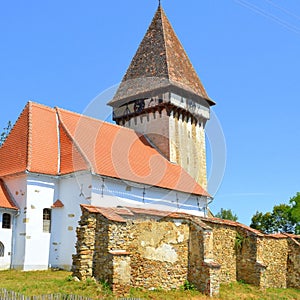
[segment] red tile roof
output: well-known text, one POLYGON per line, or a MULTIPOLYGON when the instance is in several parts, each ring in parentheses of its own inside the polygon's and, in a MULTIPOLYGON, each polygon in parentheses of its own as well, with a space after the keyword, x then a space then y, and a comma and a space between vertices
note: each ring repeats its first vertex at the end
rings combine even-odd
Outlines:
POLYGON ((246 230, 253 233, 254 235, 267 237, 280 239, 281 238, 285 238, 287 237, 296 239, 300 239, 300 235, 291 234, 285 233, 265 234, 260 231, 250 227, 241 223, 230 220, 223 219, 212 217, 214 218, 209 218, 202 218, 202 220, 208 224, 215 224, 226 225, 234 227, 238 227, 246 230))
POLYGON ((64 205, 58 198, 53 204, 51 207, 54 208, 60 208, 64 207, 64 205))
POLYGON ((0 149, 0 177, 26 171, 51 175, 61 175, 83 170, 89 170, 96 174, 148 185, 200 195, 209 196, 207 192, 185 171, 178 165, 171 163, 159 154, 157 150, 150 145, 145 137, 132 130, 58 108, 54 109, 35 103, 29 102, 21 114, 4 144, 0 149))
POLYGON ((159 210, 151 209, 147 209, 132 207, 98 207, 90 205, 81 204, 81 208, 91 213, 101 214, 103 216, 107 219, 116 222, 126 223, 126 219, 123 217, 135 217, 148 216, 164 218, 180 219, 189 220, 199 225, 205 229, 212 229, 200 220, 202 219, 196 216, 185 213, 168 211, 159 210))
POLYGON ((1 163, 0 168, 0 176, 3 176, 20 172, 24 172, 25 170, 38 173, 45 173, 51 175, 56 175, 58 171, 58 143, 57 124, 55 110, 39 104, 29 102, 27 104, 0 150, 0 159, 1 163))
POLYGON ((123 217, 134 216, 151 216, 164 218, 183 219, 191 221, 198 224, 204 229, 212 229, 211 224, 225 225, 243 229, 249 232, 253 233, 253 235, 263 237, 267 237, 280 239, 285 238, 289 238, 297 240, 300 239, 300 235, 290 234, 285 233, 273 234, 265 234, 246 225, 234 221, 215 218, 199 217, 186 213, 167 211, 160 210, 139 208, 133 207, 98 207, 90 205, 81 204, 81 208, 91 213, 103 214, 102 215, 109 220, 117 222, 125 223, 126 219, 123 217))
POLYGON ((17 210, 18 209, 14 203, 3 181, 0 178, 0 208, 5 208, 17 210))

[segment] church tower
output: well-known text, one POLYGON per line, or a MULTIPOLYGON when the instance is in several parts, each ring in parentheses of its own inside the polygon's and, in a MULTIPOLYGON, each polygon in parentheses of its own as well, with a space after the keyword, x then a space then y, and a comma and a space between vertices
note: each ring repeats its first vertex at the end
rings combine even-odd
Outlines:
POLYGON ((154 17, 114 97, 108 104, 113 107, 113 118, 116 123, 146 135, 150 141, 169 161, 181 165, 203 188, 207 190, 205 131, 205 125, 210 116, 210 106, 215 104, 208 96, 188 57, 165 14, 163 8, 159 5, 154 17))

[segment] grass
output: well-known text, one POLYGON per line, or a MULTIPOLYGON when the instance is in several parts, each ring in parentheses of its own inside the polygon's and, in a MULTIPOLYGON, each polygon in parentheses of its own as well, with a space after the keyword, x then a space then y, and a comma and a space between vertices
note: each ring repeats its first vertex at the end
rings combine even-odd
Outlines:
MULTIPOLYGON (((85 282, 77 282, 72 279, 71 272, 51 270, 46 271, 24 272, 13 270, 0 271, 0 288, 5 288, 29 296, 58 293, 65 294, 74 294, 89 297, 93 299, 117 299, 107 288, 105 284, 98 283, 93 280, 88 280, 85 282)), ((234 300, 238 299, 245 300, 251 299, 268 300, 292 300, 300 299, 300 290, 292 289, 269 289, 263 291, 253 286, 242 283, 232 283, 225 285, 221 285, 220 292, 220 297, 215 299, 221 299, 234 300)), ((143 291, 136 289, 132 289, 128 297, 156 300, 156 299, 171 300, 181 299, 204 300, 212 299, 207 297, 196 291, 190 291, 176 290, 167 292, 162 290, 152 291, 143 291)))

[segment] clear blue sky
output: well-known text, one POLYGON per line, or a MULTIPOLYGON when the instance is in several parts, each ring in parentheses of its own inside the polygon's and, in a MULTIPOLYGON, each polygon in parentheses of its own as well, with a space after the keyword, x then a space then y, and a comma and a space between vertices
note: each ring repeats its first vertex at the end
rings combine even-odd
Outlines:
MULTIPOLYGON (((239 217, 239 221, 249 224, 251 217, 257 210, 265 212, 272 209, 275 204, 286 202, 299 190, 300 180, 300 140, 299 136, 300 76, 300 0, 279 1, 261 0, 211 0, 207 1, 191 0, 182 1, 162 0, 164 9, 192 62, 208 93, 218 104, 212 109, 220 122, 226 142, 227 152, 226 170, 220 188, 214 195, 214 200, 211 207, 215 213, 222 208, 231 208, 239 217)), ((1 105, 0 129, 6 126, 8 120, 15 121, 29 99, 52 107, 57 106, 81 113, 99 93, 120 82, 157 8, 157 0, 101 1, 12 1, 0 2, 0 95, 1 105)), ((103 111, 99 111, 99 118, 108 111, 103 105, 103 111)))

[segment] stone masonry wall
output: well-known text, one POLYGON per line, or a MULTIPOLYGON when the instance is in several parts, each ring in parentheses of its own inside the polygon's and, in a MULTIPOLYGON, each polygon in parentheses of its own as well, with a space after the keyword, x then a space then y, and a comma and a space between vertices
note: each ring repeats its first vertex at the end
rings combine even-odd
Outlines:
POLYGON ((99 281, 107 282, 115 293, 123 294, 129 291, 130 287, 136 287, 146 289, 177 289, 183 286, 187 280, 194 284, 201 291, 210 295, 217 295, 219 291, 219 265, 213 261, 212 240, 212 231, 206 228, 205 230, 198 225, 193 224, 191 220, 141 216, 137 218, 130 216, 124 222, 109 220, 99 213, 90 213, 84 210, 77 231, 77 254, 73 256, 73 275, 82 280, 92 277, 99 281))
POLYGON ((260 264, 257 261, 257 237, 251 232, 241 228, 237 228, 235 240, 236 262, 236 280, 246 282, 258 286, 260 285, 260 278, 262 269, 260 264))
POLYGON ((265 235, 244 225, 235 222, 193 217, 183 214, 183 219, 175 213, 176 218, 144 215, 136 215, 124 207, 122 216, 111 213, 115 220, 100 213, 95 213, 84 209, 77 231, 78 238, 76 248, 77 252, 73 257, 73 275, 82 280, 93 276, 98 280, 108 282, 116 293, 127 293, 131 287, 137 287, 145 289, 176 289, 184 285, 186 280, 195 285, 197 289, 211 296, 219 294, 219 284, 242 280, 246 282, 263 288, 272 287, 284 288, 289 287, 300 288, 300 244, 297 236, 279 234, 271 235, 265 235))
POLYGON ((159 288, 169 289, 178 288, 183 285, 187 277, 188 261, 188 248, 189 226, 186 224, 175 225, 172 221, 162 221, 156 222, 155 220, 137 221, 128 221, 126 225, 114 224, 110 226, 109 243, 108 247, 115 250, 125 250, 129 252, 131 256, 131 270, 132 286, 148 289, 159 288), (120 244, 117 243, 121 240, 120 244))
POLYGON ((213 228, 213 256, 216 262, 221 265, 220 276, 220 282, 225 283, 232 282, 236 280, 236 275, 237 271, 236 266, 236 253, 235 249, 236 229, 230 226, 210 223, 209 225, 213 228))
POLYGON ((93 261, 94 253, 99 249, 95 249, 95 244, 96 222, 96 214, 91 214, 84 210, 81 219, 79 222, 79 226, 76 231, 77 235, 76 254, 73 255, 73 268, 72 268, 74 276, 77 276, 80 280, 84 280, 93 276, 93 261))
POLYGON ((257 260, 263 264, 266 268, 261 283, 262 287, 266 288, 270 287, 283 288, 287 288, 287 266, 288 244, 286 238, 280 238, 268 237, 266 234, 265 236, 257 239, 257 260))
POLYGON ((188 281, 194 285, 197 289, 203 292, 208 295, 215 296, 219 294, 219 285, 220 269, 220 265, 213 261, 213 255, 212 246, 213 238, 211 230, 204 230, 197 225, 191 224, 190 227, 189 254, 188 281))
POLYGON ((203 221, 211 227, 213 231, 213 259, 221 265, 220 283, 227 283, 231 281, 239 280, 265 288, 271 287, 278 288, 294 287, 299 289, 300 267, 300 245, 296 240, 291 238, 287 235, 278 234, 272 235, 265 235, 251 228, 236 222, 213 219, 204 219, 203 221))
POLYGON ((294 239, 288 239, 288 245, 289 249, 288 251, 287 272, 287 285, 288 287, 300 289, 300 243, 298 242, 294 239))

